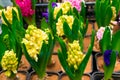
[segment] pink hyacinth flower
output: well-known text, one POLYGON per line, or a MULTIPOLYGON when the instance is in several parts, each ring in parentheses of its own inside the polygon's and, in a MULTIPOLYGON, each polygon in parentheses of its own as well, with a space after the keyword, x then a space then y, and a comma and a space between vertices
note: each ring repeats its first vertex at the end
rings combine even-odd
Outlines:
POLYGON ((83 0, 65 0, 71 3, 72 7, 75 7, 80 13, 81 9, 81 2, 83 2, 83 0))
POLYGON ((31 0, 16 0, 16 5, 17 3, 20 8, 22 13, 22 16, 27 17, 32 16, 35 12, 36 11, 32 9, 32 5, 31 0))
POLYGON ((105 27, 100 27, 100 28, 97 32, 96 36, 99 41, 103 38, 104 30, 105 32, 105 27))

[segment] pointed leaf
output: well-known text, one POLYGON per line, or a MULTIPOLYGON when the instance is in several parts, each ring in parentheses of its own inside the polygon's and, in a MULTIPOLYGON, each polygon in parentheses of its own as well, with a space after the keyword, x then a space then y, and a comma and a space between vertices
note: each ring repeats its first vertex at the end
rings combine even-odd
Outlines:
POLYGON ((61 8, 57 14, 56 19, 57 22, 58 20, 58 19, 61 15, 62 17, 62 10, 61 8))
POLYGON ((41 29, 45 31, 45 29, 49 28, 48 27, 48 25, 45 18, 44 17, 41 21, 41 29))
POLYGON ((110 60, 110 65, 106 66, 105 64, 104 67, 104 80, 108 80, 111 79, 113 71, 115 66, 116 58, 116 51, 114 51, 111 53, 110 60))
POLYGON ((80 28, 79 23, 77 18, 75 18, 72 26, 72 36, 74 40, 77 40, 78 39, 78 35, 79 29, 80 28))
POLYGON ((34 62, 36 61, 32 59, 29 55, 24 44, 22 44, 23 50, 24 53, 26 58, 34 70, 35 70, 38 75, 39 73, 39 65, 38 67, 37 62, 34 62))
POLYGON ((4 13, 2 11, 2 17, 5 22, 7 25, 8 26, 10 27, 12 25, 8 22, 7 18, 6 18, 4 13))
POLYGON ((120 33, 120 29, 119 31, 114 34, 113 33, 112 40, 112 50, 117 51, 118 51, 119 54, 120 52, 120 37, 119 39, 120 33))
POLYGON ((84 72, 84 71, 89 59, 92 52, 93 47, 94 43, 95 35, 95 31, 92 31, 92 35, 91 42, 89 46, 89 48, 83 60, 79 66, 77 71, 75 72, 75 76, 79 79, 81 79, 84 72))
POLYGON ((61 47, 62 51, 62 53, 59 49, 58 54, 58 56, 61 64, 64 69, 69 77, 70 77, 71 80, 74 80, 74 76, 70 69, 66 60, 67 58, 67 51, 65 43, 62 41, 63 40, 58 37, 56 37, 61 47))
POLYGON ((110 49, 111 37, 111 33, 109 28, 107 27, 104 32, 103 37, 100 41, 100 46, 102 53, 104 53, 106 49, 107 50, 110 49))
POLYGON ((64 33, 66 37, 70 40, 72 40, 72 36, 73 38, 72 33, 72 32, 68 24, 66 23, 68 22, 64 22, 63 27, 64 33))

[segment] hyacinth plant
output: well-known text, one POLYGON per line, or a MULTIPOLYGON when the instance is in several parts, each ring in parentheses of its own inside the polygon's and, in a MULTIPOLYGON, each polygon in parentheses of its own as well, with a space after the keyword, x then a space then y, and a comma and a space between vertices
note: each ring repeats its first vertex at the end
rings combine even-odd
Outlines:
POLYGON ((99 28, 103 26, 103 27, 111 25, 110 24, 110 22, 115 20, 117 13, 118 15, 120 4, 120 0, 96 0, 95 9, 96 22, 97 22, 99 28))
POLYGON ((35 20, 35 5, 37 1, 38 0, 13 0, 11 1, 15 3, 13 4, 17 4, 20 8, 22 15, 23 18, 29 26, 31 23, 32 25, 36 25, 35 20))
MULTIPOLYGON (((72 33, 72 35, 65 34, 67 37, 68 38, 68 36, 72 38, 71 39, 70 41, 69 38, 66 43, 66 40, 65 40, 60 37, 56 36, 56 38, 58 41, 61 47, 61 50, 58 51, 58 56, 62 66, 64 69, 67 75, 69 76, 70 80, 82 80, 82 76, 83 74, 89 59, 92 52, 94 42, 95 32, 93 31, 90 45, 88 50, 84 55, 83 50, 81 43, 83 42, 82 39, 83 41, 82 37, 79 36, 83 36, 78 32, 78 33, 72 33), (73 38, 76 36, 77 38, 73 38), (78 34, 78 36, 76 35, 78 34), (73 36, 74 34, 75 36, 73 36)), ((79 28, 74 28, 79 26, 77 26, 77 24, 76 22, 76 25, 73 26, 75 27, 71 30, 73 30, 77 31, 78 29, 79 28)), ((64 31, 65 33, 69 31, 64 31)), ((70 34, 70 31, 69 32, 70 34)))
MULTIPOLYGON (((85 19, 85 4, 81 1, 77 0, 79 1, 75 1, 77 2, 75 3, 79 2, 80 5, 81 3, 80 8, 78 11, 75 6, 72 6, 72 3, 70 1, 66 1, 63 3, 56 3, 56 0, 50 0, 48 6, 47 12, 46 13, 42 13, 42 14, 45 18, 42 19, 41 24, 41 29, 45 30, 44 29, 48 28, 50 29, 52 34, 54 38, 53 39, 53 45, 51 51, 52 54, 53 50, 55 44, 57 40, 55 38, 56 35, 60 35, 62 37, 66 36, 63 34, 63 32, 62 25, 60 27, 60 23, 61 24, 63 24, 66 19, 68 22, 69 23, 71 23, 71 27, 72 29, 72 25, 74 20, 73 18, 74 16, 79 17, 79 18, 81 21, 79 25, 83 25, 80 27, 82 34, 81 38, 82 37, 84 37, 87 30, 88 25, 88 21, 86 20, 85 19), (86 23, 86 24, 85 26, 82 22, 86 23), (62 16, 63 18, 65 20, 62 20, 62 16), (64 21, 62 22, 57 22, 59 21, 64 21), (46 18, 47 20, 44 19, 46 18), (70 19, 67 19, 68 18, 70 19), (73 22, 70 22, 71 21, 73 22), (57 24, 59 25, 56 25, 57 24)), ((50 63, 51 65, 51 57, 50 57, 48 65, 50 63)))
POLYGON ((41 29, 39 29, 35 26, 33 25, 29 25, 26 31, 25 37, 24 37, 22 42, 23 44, 23 50, 26 57, 30 64, 37 74, 40 80, 44 80, 44 79, 46 72, 46 68, 49 58, 51 54, 51 50, 53 45, 52 35, 51 35, 49 30, 47 28, 45 31, 41 29))
POLYGON ((99 37, 100 48, 102 53, 104 57, 104 80, 108 80, 111 79, 111 78, 114 68, 116 60, 116 56, 118 55, 119 57, 120 52, 120 48, 119 50, 120 44, 120 40, 119 36, 120 34, 120 30, 116 32, 113 34, 111 28, 109 27, 102 27, 98 30, 97 35, 97 37, 99 37))
POLYGON ((87 24, 85 28, 84 23, 83 17, 79 14, 78 17, 75 15, 74 15, 75 13, 71 11, 71 12, 65 15, 61 15, 58 19, 56 25, 56 39, 59 43, 61 47, 61 50, 58 51, 58 56, 62 66, 64 69, 66 73, 69 77, 72 80, 81 80, 86 66, 90 56, 91 55, 94 41, 95 32, 93 31, 92 39, 91 40, 91 44, 86 54, 83 53, 83 40, 85 36, 87 28, 87 24))
POLYGON ((83 15, 81 15, 82 13, 85 9, 86 8, 82 8, 80 12, 79 10, 75 9, 77 8, 71 5, 73 4, 68 1, 65 1, 65 2, 53 8, 51 5, 52 5, 52 2, 50 2, 49 9, 49 15, 48 22, 52 23, 51 26, 50 26, 56 41, 58 41, 61 47, 61 50, 58 51, 58 56, 61 63, 66 73, 69 77, 72 80, 81 80, 83 74, 87 63, 92 52, 93 45, 94 41, 95 32, 93 30, 93 35, 92 37, 91 44, 87 53, 85 55, 83 52, 83 40, 85 36, 88 24, 87 20, 86 20, 85 20, 83 15), (86 25, 84 24, 85 22, 86 21, 86 25), (81 14, 79 13, 81 12, 81 14))
POLYGON ((22 37, 24 37, 25 31, 23 27, 22 19, 21 16, 22 16, 20 10, 16 5, 16 7, 8 6, 9 7, 0 10, 0 14, 2 22, 1 28, 0 41, 0 45, 3 45, 1 46, 0 47, 0 63, 2 68, 5 72, 5 75, 10 78, 16 77, 15 76, 15 75, 17 72, 18 67, 20 62, 22 53, 22 49, 21 45, 22 37))

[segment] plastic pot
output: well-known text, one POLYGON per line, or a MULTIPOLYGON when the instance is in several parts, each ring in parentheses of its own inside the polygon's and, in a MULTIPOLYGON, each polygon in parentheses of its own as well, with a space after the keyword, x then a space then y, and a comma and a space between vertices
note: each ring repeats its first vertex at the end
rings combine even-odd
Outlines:
MULTIPOLYGON (((95 72, 94 74, 93 72, 92 79, 93 80, 102 80, 104 77, 104 73, 99 72, 95 72)), ((112 78, 112 80, 120 80, 120 73, 113 73, 112 78)))

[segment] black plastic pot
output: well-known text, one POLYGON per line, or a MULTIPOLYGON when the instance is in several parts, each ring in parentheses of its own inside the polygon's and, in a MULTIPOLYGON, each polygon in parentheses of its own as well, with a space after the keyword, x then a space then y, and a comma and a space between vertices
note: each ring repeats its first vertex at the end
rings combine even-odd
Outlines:
MULTIPOLYGON (((102 58, 103 55, 101 53, 98 53, 95 55, 96 68, 98 69, 96 71, 104 72, 104 68, 103 68, 104 62, 103 62, 103 58, 102 58), (100 61, 97 61, 98 57, 101 57, 101 59, 99 59, 100 61), (98 65, 98 63, 102 63, 98 65), (102 59, 102 60, 101 59, 102 59)), ((120 61, 119 61, 120 59, 117 57, 117 59, 116 59, 116 64, 115 64, 115 67, 114 67, 115 69, 114 69, 114 73, 119 73, 120 72, 119 65, 120 65, 120 61)))
POLYGON ((93 72, 92 72, 93 74, 96 70, 97 72, 97 67, 96 60, 95 55, 96 57, 97 52, 93 51, 92 52, 93 59, 92 62, 93 66, 92 64, 93 68, 93 72))
MULTIPOLYGON (((104 73, 99 72, 95 72, 94 74, 93 72, 92 79, 93 80, 102 80, 104 76, 104 73)), ((114 80, 120 80, 120 73, 113 73, 112 78, 114 80)))
MULTIPOLYGON (((26 71, 17 71, 17 72, 16 76, 14 80, 27 80, 28 74, 28 72, 26 71)), ((0 80, 11 80, 6 78, 8 77, 3 73, 6 71, 1 71, 0 74, 0 80)))
MULTIPOLYGON (((70 80, 66 73, 62 73, 60 76, 59 80, 70 80), (64 79, 63 77, 65 77, 64 79)), ((91 75, 90 74, 83 74, 84 76, 87 76, 88 78, 84 78, 84 79, 82 78, 82 80, 92 80, 91 75), (89 79, 88 79, 89 78, 89 79)))
POLYGON ((46 70, 48 72, 54 72, 58 73, 58 72, 62 71, 62 65, 60 63, 57 53, 53 53, 51 59, 52 61, 53 59, 52 63, 53 62, 52 64, 48 64, 46 70))
MULTIPOLYGON (((52 72, 46 72, 47 76, 46 78, 48 78, 45 80, 59 80, 60 75, 58 74, 60 73, 52 72), (53 78, 53 76, 54 76, 54 77, 53 78)), ((38 77, 35 71, 31 71, 33 72, 29 73, 27 80, 35 80, 39 78, 38 77), (31 77, 33 76, 31 75, 35 75, 36 77, 36 79, 31 77), (31 78, 32 78, 33 79, 31 79, 31 78)))

